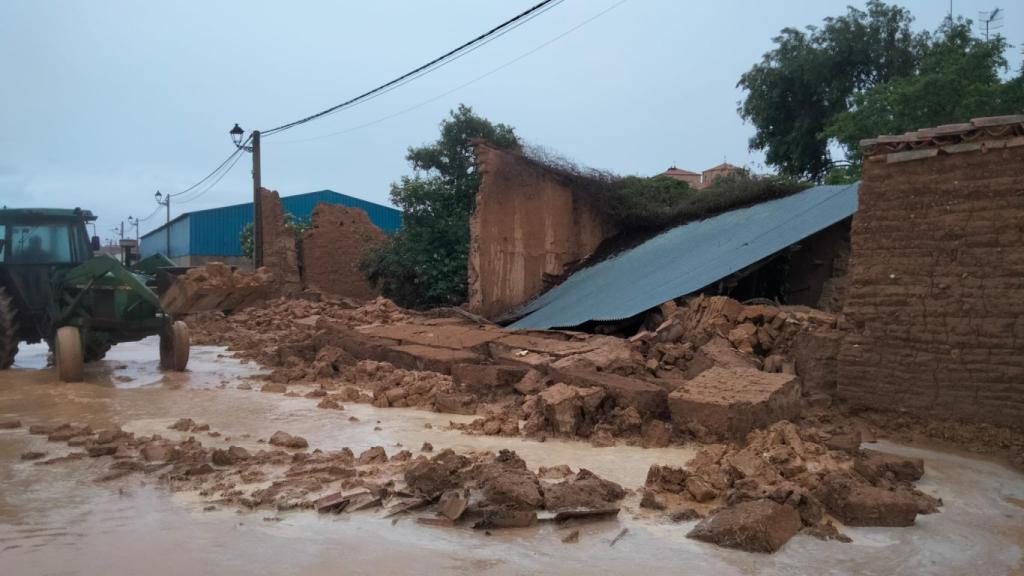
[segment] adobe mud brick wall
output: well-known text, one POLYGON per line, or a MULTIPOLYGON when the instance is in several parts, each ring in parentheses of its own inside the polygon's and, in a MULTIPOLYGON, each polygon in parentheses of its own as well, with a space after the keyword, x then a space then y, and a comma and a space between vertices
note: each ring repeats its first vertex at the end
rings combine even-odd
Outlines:
POLYGON ((914 150, 866 157, 859 209, 853 220, 851 267, 844 311, 853 329, 841 344, 838 365, 838 395, 856 405, 889 410, 906 410, 920 415, 1020 426, 1024 421, 1024 135, 979 146, 977 140, 940 148, 939 154, 914 150))
POLYGON ((373 224, 364 210, 334 204, 320 203, 314 209, 311 218, 312 228, 303 232, 302 241, 302 279, 306 286, 323 292, 358 299, 371 299, 377 296, 376 292, 366 281, 357 267, 360 258, 366 249, 384 241, 385 234, 373 224))
POLYGON ((284 212, 278 192, 260 188, 262 235, 260 239, 263 249, 263 264, 274 276, 275 291, 287 295, 298 293, 302 290, 296 245, 294 233, 285 226, 284 212))
POLYGON ((476 198, 476 209, 470 220, 469 285, 469 303, 472 310, 486 317, 495 318, 527 301, 545 289, 552 278, 564 273, 567 265, 592 253, 604 239, 615 232, 593 208, 578 200, 570 189, 553 175, 514 152, 500 150, 477 140, 475 147, 478 169, 483 177, 476 198))

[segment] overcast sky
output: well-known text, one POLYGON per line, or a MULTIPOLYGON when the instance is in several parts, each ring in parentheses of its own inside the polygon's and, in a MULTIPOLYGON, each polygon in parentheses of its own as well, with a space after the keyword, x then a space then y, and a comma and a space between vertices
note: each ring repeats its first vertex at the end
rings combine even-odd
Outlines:
MULTIPOLYGON (((236 121, 246 129, 267 129, 338 103, 418 66, 534 4, 536 0, 482 0, 338 2, 200 1, 179 2, 6 0, 0 4, 0 38, 4 81, 0 111, 0 206, 88 207, 101 216, 98 231, 106 239, 123 218, 153 214, 155 191, 178 192, 206 174, 234 149, 227 132, 236 121)), ((463 102, 488 118, 513 125, 521 137, 583 164, 624 174, 654 175, 673 164, 696 172, 724 161, 760 169, 761 155, 746 150, 752 130, 736 114, 739 76, 772 47, 771 40, 782 27, 819 24, 824 16, 844 14, 847 1, 812 1, 566 0, 554 9, 436 72, 363 105, 264 140, 263 184, 286 195, 328 189, 387 204, 389 184, 411 171, 404 159, 406 148, 433 140, 447 111, 463 102), (533 53, 504 66, 613 6, 609 11, 533 53), (467 86, 459 87, 502 66, 499 70, 467 86)), ((252 197, 248 156, 213 189, 191 202, 172 206, 172 217, 186 211, 247 201, 252 197)), ((1020 66, 1024 5, 1005 1, 1002 33, 1016 46, 1008 53, 1013 68, 1020 66)), ((917 29, 938 27, 950 7, 946 0, 903 1, 915 16, 917 29)), ((954 12, 973 19, 999 2, 954 0, 954 12)), ((162 210, 141 225, 142 234, 163 222, 162 210)))

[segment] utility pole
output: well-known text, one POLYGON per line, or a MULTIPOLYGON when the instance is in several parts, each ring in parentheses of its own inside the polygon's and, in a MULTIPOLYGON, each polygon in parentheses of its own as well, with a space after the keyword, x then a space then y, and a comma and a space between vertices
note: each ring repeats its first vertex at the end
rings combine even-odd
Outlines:
POLYGON ((263 265, 263 253, 262 238, 263 240, 261 189, 261 166, 260 131, 253 131, 250 136, 251 146, 243 143, 244 130, 236 123, 229 132, 236 147, 244 151, 252 153, 253 201, 253 252, 254 268, 258 268, 263 265))
POLYGON ((154 196, 158 205, 162 205, 166 206, 166 221, 165 225, 166 245, 165 249, 166 251, 165 256, 169 259, 171 259, 170 248, 171 244, 170 239, 170 218, 171 194, 167 194, 165 198, 158 189, 154 196))
POLYGON ((120 224, 120 240, 124 240, 124 220, 122 220, 120 224))
POLYGON ((253 229, 254 233, 254 268, 260 268, 263 264, 263 230, 261 192, 261 164, 260 131, 252 131, 252 171, 254 191, 254 225, 253 229))

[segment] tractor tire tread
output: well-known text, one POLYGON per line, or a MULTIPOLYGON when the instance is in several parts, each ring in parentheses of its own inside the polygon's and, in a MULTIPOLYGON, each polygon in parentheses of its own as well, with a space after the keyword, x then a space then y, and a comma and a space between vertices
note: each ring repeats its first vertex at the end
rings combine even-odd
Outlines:
POLYGON ((19 338, 19 327, 16 310, 12 299, 4 288, 0 286, 0 369, 6 369, 11 367, 18 352, 19 338))

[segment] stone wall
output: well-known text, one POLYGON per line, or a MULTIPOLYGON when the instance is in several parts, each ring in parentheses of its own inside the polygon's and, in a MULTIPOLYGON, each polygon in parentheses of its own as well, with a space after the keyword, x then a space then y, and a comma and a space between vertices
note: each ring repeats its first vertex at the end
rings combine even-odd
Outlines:
POLYGON ((357 268, 358 261, 366 249, 385 240, 385 234, 372 223, 364 210, 335 204, 319 203, 314 209, 311 219, 312 228, 303 232, 302 243, 303 281, 306 286, 323 292, 358 299, 371 299, 377 296, 376 292, 366 281, 357 268))
POLYGON ((983 130, 1000 119, 980 119, 967 124, 865 142, 868 149, 860 195, 860 207, 853 220, 851 261, 845 307, 851 330, 841 345, 838 366, 838 394, 856 406, 908 411, 925 416, 961 419, 1020 426, 1024 418, 1024 116, 1015 124, 983 130), (951 135, 959 126, 963 136, 951 135))
POLYGON ((262 237, 260 241, 263 247, 263 264, 274 276, 275 290, 282 294, 294 294, 302 290, 297 251, 294 233, 285 226, 284 212, 278 192, 260 188, 261 206, 262 237))
POLYGON ((592 253, 603 240, 614 233, 612 226, 604 221, 596 210, 579 200, 568 187, 555 176, 516 153, 496 149, 483 142, 475 142, 477 165, 483 179, 476 197, 476 208, 470 223, 469 282, 469 303, 472 310, 486 317, 494 318, 510 311, 549 287, 550 281, 564 273, 568 265, 592 253))

